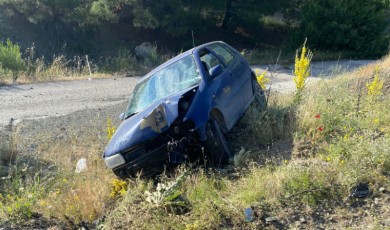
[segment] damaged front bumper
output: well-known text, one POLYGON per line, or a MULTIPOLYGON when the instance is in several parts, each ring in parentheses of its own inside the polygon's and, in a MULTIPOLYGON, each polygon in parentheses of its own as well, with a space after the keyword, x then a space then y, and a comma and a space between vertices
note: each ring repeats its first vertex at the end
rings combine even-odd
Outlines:
POLYGON ((188 135, 179 139, 174 139, 167 132, 158 137, 134 148, 128 150, 114 155, 105 159, 107 167, 111 165, 114 172, 117 176, 124 178, 130 176, 134 177, 139 173, 146 177, 149 177, 162 172, 166 167, 175 166, 184 162, 193 161, 199 157, 202 147, 202 146, 194 134, 190 132, 188 135))

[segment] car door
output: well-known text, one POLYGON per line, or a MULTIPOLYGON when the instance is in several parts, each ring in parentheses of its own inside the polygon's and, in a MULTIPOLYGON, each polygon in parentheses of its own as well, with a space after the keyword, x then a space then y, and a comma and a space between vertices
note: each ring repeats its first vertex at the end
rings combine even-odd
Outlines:
POLYGON ((224 64, 229 72, 231 80, 229 87, 231 93, 231 97, 230 99, 234 106, 231 111, 231 123, 227 126, 233 126, 240 118, 245 111, 247 104, 247 95, 251 95, 251 88, 248 89, 248 79, 250 84, 250 78, 246 77, 249 75, 247 75, 244 63, 242 63, 240 58, 235 56, 234 52, 225 47, 221 44, 214 44, 209 47, 224 64))
POLYGON ((225 118, 226 125, 230 130, 230 125, 233 121, 235 117, 235 111, 241 102, 235 98, 232 89, 235 79, 230 70, 229 66, 225 66, 217 56, 208 50, 206 49, 200 57, 203 67, 206 71, 205 72, 209 73, 209 70, 218 65, 220 65, 223 69, 222 73, 221 73, 212 80, 211 78, 210 87, 213 92, 213 107, 216 107, 221 110, 225 118))

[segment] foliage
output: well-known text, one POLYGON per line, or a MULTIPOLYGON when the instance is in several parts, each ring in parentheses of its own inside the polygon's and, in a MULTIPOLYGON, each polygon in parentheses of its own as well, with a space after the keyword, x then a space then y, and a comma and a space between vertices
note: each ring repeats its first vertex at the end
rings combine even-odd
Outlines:
POLYGON ((387 50, 388 40, 385 33, 387 27, 386 18, 387 11, 390 5, 388 1, 378 0, 359 0, 355 1, 343 0, 307 0, 297 3, 294 20, 295 19, 300 26, 295 36, 295 44, 306 36, 309 40, 313 47, 322 50, 353 51, 356 56, 365 57, 377 57, 383 55, 387 50))
POLYGON ((145 191, 146 201, 153 206, 158 207, 166 207, 181 206, 185 206, 185 202, 181 199, 181 194, 182 194, 179 190, 189 173, 186 171, 179 176, 178 176, 176 180, 168 183, 166 184, 162 183, 158 183, 156 189, 156 191, 152 192, 149 191, 145 191))
POLYGON ((261 73, 260 74, 260 70, 257 69, 255 72, 257 81, 259 85, 260 85, 263 90, 267 89, 265 84, 267 84, 270 80, 270 79, 265 77, 265 76, 267 72, 266 70, 261 73))
POLYGON ((19 71, 24 70, 25 66, 25 64, 21 56, 20 46, 17 44, 12 43, 11 40, 7 39, 6 43, 4 45, 1 41, 0 46, 0 70, 7 71, 11 71, 15 76, 19 71))
POLYGON ((8 176, 2 178, 2 183, 0 187, 0 213, 2 212, 11 219, 18 219, 31 218, 33 214, 35 206, 45 193, 46 187, 50 182, 44 179, 50 178, 47 176, 42 176, 40 171, 34 171, 28 168, 27 164, 22 162, 20 160, 10 167, 8 176))
POLYGON ((0 0, 0 4, 3 17, 20 17, 18 22, 31 29, 36 38, 23 38, 21 44, 31 44, 35 40, 43 40, 41 46, 49 50, 46 54, 64 52, 69 56, 89 54, 97 59, 101 56, 115 56, 117 49, 125 44, 131 52, 135 46, 147 41, 159 43, 159 48, 175 50, 192 47, 193 43, 198 44, 211 40, 224 40, 236 47, 244 48, 271 49, 282 46, 294 47, 306 37, 311 41, 311 47, 322 50, 340 51, 362 57, 378 57, 386 52, 388 41, 386 37, 386 16, 389 5, 387 0, 352 1, 325 0, 285 1, 281 0, 269 1, 261 0, 257 1, 253 0, 182 1, 176 0, 171 1, 127 0, 110 1, 104 0, 91 0, 81 1, 67 0, 61 1, 57 0, 39 1, 0 0))
POLYGON ((113 179, 112 182, 112 187, 110 195, 111 198, 114 198, 118 196, 124 196, 126 194, 127 190, 128 183, 125 181, 117 179, 113 179))
POLYGON ((302 47, 301 53, 300 56, 297 49, 296 53, 295 60, 294 77, 295 75, 294 80, 293 78, 296 87, 296 91, 294 99, 297 103, 302 99, 302 95, 305 85, 306 79, 310 74, 310 65, 313 54, 310 50, 306 48, 306 44, 307 40, 306 39, 302 47))
POLYGON ((370 82, 366 84, 367 89, 368 91, 368 95, 375 96, 380 96, 382 93, 382 91, 384 83, 383 81, 379 80, 379 67, 376 67, 375 72, 374 79, 370 82))
POLYGON ((107 118, 107 139, 110 140, 111 140, 111 139, 114 134, 116 130, 116 129, 113 125, 110 118, 107 118))
POLYGON ((277 11, 277 6, 283 6, 284 2, 279 0, 271 2, 265 1, 256 1, 252 0, 248 1, 226 0, 210 1, 201 0, 197 1, 166 1, 152 2, 144 0, 133 0, 132 4, 134 7, 132 11, 134 16, 133 23, 134 27, 140 27, 156 29, 160 28, 170 35, 177 36, 187 34, 192 31, 201 32, 206 32, 206 28, 218 27, 227 29, 234 32, 238 26, 245 29, 241 31, 248 30, 251 32, 256 32, 256 28, 261 24, 260 19, 263 15, 270 14, 277 11))

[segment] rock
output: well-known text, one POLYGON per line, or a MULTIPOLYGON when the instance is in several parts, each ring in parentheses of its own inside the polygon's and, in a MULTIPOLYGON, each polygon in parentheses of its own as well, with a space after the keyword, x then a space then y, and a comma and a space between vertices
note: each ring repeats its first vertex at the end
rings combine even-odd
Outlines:
POLYGON ((80 173, 86 170, 87 168, 87 163, 85 158, 81 158, 77 163, 76 165, 76 169, 75 171, 76 173, 80 173))
POLYGON ((298 220, 302 223, 307 223, 306 219, 303 217, 302 217, 298 220))
POLYGON ((379 190, 379 192, 384 193, 386 192, 386 189, 384 187, 380 187, 379 190))

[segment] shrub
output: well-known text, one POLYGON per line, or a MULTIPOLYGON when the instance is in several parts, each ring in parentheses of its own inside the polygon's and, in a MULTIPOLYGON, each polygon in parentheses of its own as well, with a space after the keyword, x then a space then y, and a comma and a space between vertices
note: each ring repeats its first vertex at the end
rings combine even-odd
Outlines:
POLYGON ((353 51, 357 56, 364 57, 377 57, 383 55, 387 51, 388 39, 385 34, 387 26, 386 17, 386 12, 389 8, 389 4, 385 1, 381 0, 358 0, 354 1, 344 0, 305 0, 299 13, 300 18, 297 18, 299 22, 299 28, 295 36, 295 44, 307 37, 315 48, 324 50, 353 51))
POLYGON ((13 44, 8 38, 5 44, 1 42, 0 45, 0 71, 2 72, 6 72, 6 73, 10 71, 12 72, 14 78, 15 78, 17 73, 25 68, 25 64, 21 56, 20 46, 16 44, 13 44))

